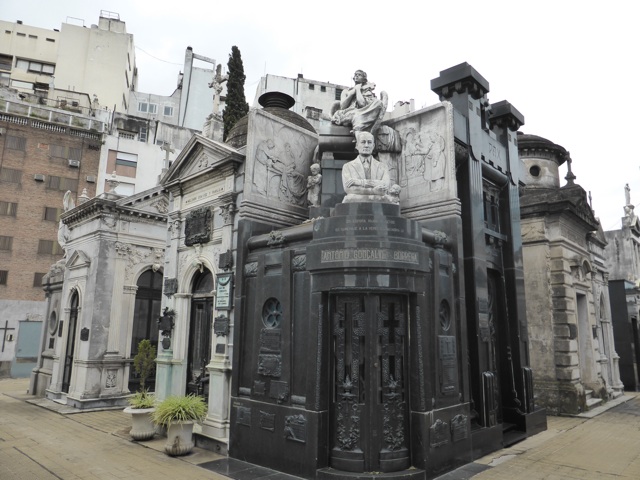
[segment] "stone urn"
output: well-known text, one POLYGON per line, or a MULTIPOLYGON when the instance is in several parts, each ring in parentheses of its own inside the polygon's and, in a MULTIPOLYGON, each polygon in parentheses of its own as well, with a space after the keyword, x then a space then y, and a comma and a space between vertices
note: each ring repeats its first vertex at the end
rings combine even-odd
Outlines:
POLYGON ((151 439, 155 433, 155 426, 152 420, 151 414, 155 411, 155 408, 138 408, 128 407, 124 409, 124 413, 131 414, 132 420, 132 427, 129 435, 136 441, 151 439))
POLYGON ((188 453, 194 448, 193 437, 193 431, 194 421, 176 421, 169 424, 167 428, 167 441, 164 447, 166 453, 171 456, 180 456, 188 453))

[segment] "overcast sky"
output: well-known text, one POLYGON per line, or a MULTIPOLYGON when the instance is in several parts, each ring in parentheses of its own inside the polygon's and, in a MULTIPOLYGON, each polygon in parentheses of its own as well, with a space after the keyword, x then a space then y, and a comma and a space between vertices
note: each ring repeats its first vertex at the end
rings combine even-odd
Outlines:
POLYGON ((118 13, 135 40, 140 91, 168 95, 173 92, 187 46, 225 66, 233 44, 239 46, 247 78, 245 86, 246 99, 252 104, 258 79, 266 73, 290 77, 301 73, 308 79, 351 85, 354 69, 364 69, 379 91, 388 91, 391 106, 395 101, 414 99, 417 108, 438 103, 438 97, 430 89, 430 80, 438 76, 440 71, 466 61, 490 82, 489 102, 508 100, 526 117, 522 132, 542 136, 570 150, 577 182, 593 195, 593 207, 605 230, 619 228, 623 211, 625 182, 630 184, 632 204, 640 205, 640 163, 634 141, 640 137, 640 120, 636 111, 640 38, 635 2, 619 0, 605 2, 564 0, 526 2, 485 0, 357 2, 326 0, 297 1, 201 0, 0 0, 0 19, 46 28, 60 28, 62 22, 87 25, 97 24, 101 9, 118 13))

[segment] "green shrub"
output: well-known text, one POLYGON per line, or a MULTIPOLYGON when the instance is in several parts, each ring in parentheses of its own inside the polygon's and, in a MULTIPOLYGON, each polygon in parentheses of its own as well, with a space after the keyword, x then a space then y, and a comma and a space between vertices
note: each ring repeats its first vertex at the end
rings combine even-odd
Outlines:
POLYGON ((153 422, 159 425, 168 426, 170 422, 189 421, 201 421, 207 415, 207 405, 202 397, 191 394, 186 396, 172 396, 168 397, 157 405, 155 410, 152 415, 153 422))
POLYGON ((138 345, 138 351, 133 360, 134 371, 140 376, 140 390, 144 392, 146 380, 151 376, 155 369, 156 347, 147 339, 142 339, 138 345))
POLYGON ((144 409, 153 408, 155 405, 155 397, 146 390, 137 391, 133 396, 128 398, 128 402, 132 409, 144 409))

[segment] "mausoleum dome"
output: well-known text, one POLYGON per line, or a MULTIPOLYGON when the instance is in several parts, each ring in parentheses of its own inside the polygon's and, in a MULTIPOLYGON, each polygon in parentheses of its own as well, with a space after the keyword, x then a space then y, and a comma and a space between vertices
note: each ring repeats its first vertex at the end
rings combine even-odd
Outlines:
POLYGON ((565 148, 539 136, 526 134, 518 132, 518 144, 519 154, 525 165, 525 171, 524 182, 528 188, 560 188, 559 170, 559 166, 565 162, 569 155, 565 148))
MULTIPOLYGON (((302 128, 315 133, 317 132, 314 128, 305 118, 289 109, 295 104, 295 100, 290 96, 282 92, 273 91, 266 92, 259 97, 258 101, 265 111, 302 128)), ((225 143, 235 148, 239 148, 245 146, 247 142, 248 122, 248 114, 239 120, 229 132, 225 143)))

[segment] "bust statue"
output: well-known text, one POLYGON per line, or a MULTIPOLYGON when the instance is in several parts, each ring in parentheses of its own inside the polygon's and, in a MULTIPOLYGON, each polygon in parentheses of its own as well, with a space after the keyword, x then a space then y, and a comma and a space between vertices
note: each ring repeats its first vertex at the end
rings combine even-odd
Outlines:
POLYGON ((392 203, 387 194, 390 187, 390 179, 387 167, 372 156, 375 143, 373 135, 368 132, 356 132, 358 157, 344 165, 342 171, 342 177, 343 187, 346 195, 342 203, 359 202, 373 202, 392 203))

